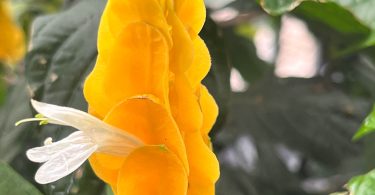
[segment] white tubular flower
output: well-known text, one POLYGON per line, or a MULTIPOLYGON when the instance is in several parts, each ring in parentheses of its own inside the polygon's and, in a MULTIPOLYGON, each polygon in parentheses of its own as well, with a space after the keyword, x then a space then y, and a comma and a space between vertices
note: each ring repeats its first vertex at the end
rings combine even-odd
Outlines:
POLYGON ((27 157, 33 162, 44 163, 38 170, 35 176, 35 180, 41 184, 51 183, 71 173, 81 166, 89 157, 92 153, 97 152, 120 156, 126 156, 136 148, 144 145, 144 143, 134 136, 120 129, 109 125, 89 114, 72 108, 58 106, 31 100, 32 105, 38 113, 44 116, 42 117, 22 120, 15 125, 25 122, 34 121, 38 121, 42 124, 48 123, 69 126, 73 127, 79 130, 74 132, 62 140, 52 143, 52 138, 47 139, 44 146, 29 149, 26 153, 27 157))

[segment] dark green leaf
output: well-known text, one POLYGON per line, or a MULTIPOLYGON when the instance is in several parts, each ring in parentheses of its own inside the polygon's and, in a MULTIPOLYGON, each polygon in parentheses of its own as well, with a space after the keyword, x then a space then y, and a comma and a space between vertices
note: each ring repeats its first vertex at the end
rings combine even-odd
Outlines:
POLYGON ((42 195, 34 186, 29 183, 24 179, 8 165, 2 162, 0 162, 0 179, 1 177, 0 184, 0 194, 9 195, 42 195))
POLYGON ((364 111, 369 107, 369 102, 360 98, 351 98, 339 90, 329 87, 321 78, 307 79, 286 79, 270 78, 252 85, 246 93, 233 94, 229 110, 227 122, 218 136, 215 143, 221 164, 232 170, 234 174, 223 173, 223 181, 218 183, 218 189, 223 190, 222 194, 241 194, 241 192, 247 192, 251 194, 241 183, 250 183, 258 194, 267 195, 279 194, 277 195, 327 194, 338 190, 353 173, 359 171, 364 165, 360 157, 360 145, 351 142, 351 137, 359 125, 364 111), (323 178, 326 183, 326 187, 322 189, 311 187, 315 193, 302 188, 301 183, 313 178, 323 178), (289 159, 295 159, 297 163, 292 166, 288 165, 289 159), (357 164, 347 169, 343 167, 345 163, 357 164), (329 177, 340 174, 335 180, 330 181, 329 177), (229 191, 225 189, 240 189, 237 193, 229 191), (235 173, 239 169, 246 174, 235 173), (227 182, 228 178, 235 183, 227 182))
POLYGON ((238 69, 241 73, 245 80, 249 81, 250 83, 259 79, 263 77, 265 72, 270 69, 269 65, 263 61, 259 59, 256 52, 256 48, 253 42, 248 38, 239 34, 234 27, 228 27, 224 29, 223 28, 223 32, 225 40, 225 44, 227 51, 230 63, 232 64, 234 68, 238 69))
POLYGON ((0 111, 0 160, 7 162, 11 162, 18 155, 24 156, 26 142, 30 139, 34 133, 30 128, 34 126, 25 126, 15 127, 15 122, 16 122, 24 118, 32 117, 32 113, 29 107, 29 102, 30 98, 28 92, 26 88, 26 83, 24 79, 18 78, 18 83, 10 88, 7 99, 0 111))
MULTIPOLYGON (((41 101, 76 108, 82 110, 87 110, 87 104, 83 96, 83 82, 95 63, 97 53, 96 42, 98 25, 102 11, 106 2, 104 1, 80 0, 67 10, 59 14, 40 17, 33 24, 33 33, 31 37, 31 49, 26 58, 26 74, 28 83, 32 94, 32 98, 41 101)), ((81 181, 88 177, 77 177, 76 173, 47 186, 46 191, 51 194, 56 193, 74 193, 75 189, 71 186, 79 185, 80 182, 87 183, 97 182, 101 183, 97 178, 90 181, 81 181)), ((67 135, 71 130, 70 128, 50 125, 47 125, 33 130, 39 132, 38 137, 40 141, 50 136, 57 140, 67 135)), ((102 188, 101 185, 96 185, 90 189, 97 192, 102 188)))
POLYGON ((206 44, 209 49, 212 60, 212 65, 210 71, 207 76, 203 81, 203 82, 214 97, 218 104, 220 110, 218 119, 212 132, 214 135, 218 128, 223 124, 227 111, 230 94, 230 85, 229 81, 230 73, 230 67, 228 63, 228 58, 226 53, 224 49, 224 41, 220 34, 222 33, 218 27, 211 18, 207 17, 205 24, 200 34, 204 40, 206 44))

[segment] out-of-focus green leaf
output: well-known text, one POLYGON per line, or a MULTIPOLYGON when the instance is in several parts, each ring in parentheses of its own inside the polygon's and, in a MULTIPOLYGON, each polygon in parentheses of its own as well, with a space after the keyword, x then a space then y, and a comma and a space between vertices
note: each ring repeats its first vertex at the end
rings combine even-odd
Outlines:
MULTIPOLYGON (((11 4, 13 13, 18 22, 23 28, 25 35, 31 34, 30 33, 30 27, 34 19, 38 16, 53 13, 61 9, 63 2, 63 0, 10 0, 11 4)), ((25 36, 26 40, 28 40, 30 36, 25 36)))
MULTIPOLYGON (((340 64, 343 64, 343 66, 337 66, 335 72, 339 74, 344 74, 344 83, 348 91, 352 94, 371 97, 374 101, 375 97, 375 80, 374 76, 375 72, 375 59, 373 55, 374 48, 370 48, 357 53, 357 54, 339 61, 340 64)), ((361 138, 366 135, 375 131, 375 106, 372 110, 368 115, 363 121, 362 124, 354 136, 352 140, 357 140, 361 138)))
POLYGON ((97 194, 110 195, 105 193, 107 192, 106 186, 95 174, 92 169, 88 163, 86 163, 78 170, 74 177, 75 181, 69 193, 69 195, 90 195, 97 194))
POLYGON ((348 34, 351 33, 369 33, 371 26, 367 24, 360 21, 360 20, 351 10, 344 7, 337 3, 331 2, 320 3, 311 1, 306 1, 300 5, 297 10, 300 13, 308 17, 321 22, 327 25, 340 32, 348 34))
POLYGON ((281 14, 292 10, 296 7, 298 7, 297 11, 301 14, 311 18, 311 19, 319 21, 327 25, 340 32, 345 33, 361 35, 361 39, 351 47, 346 50, 345 53, 350 52, 373 45, 375 42, 375 11, 371 8, 375 6, 375 1, 369 0, 358 1, 354 0, 332 0, 328 1, 310 0, 260 0, 262 7, 271 14, 281 14))
MULTIPOLYGON (((313 0, 259 0, 262 7, 268 12, 272 14, 281 14, 292 10, 301 4, 314 2, 322 7, 327 5, 332 6, 331 3, 334 3, 352 13, 355 18, 357 18, 360 23, 362 23, 370 28, 375 28, 375 24, 374 20, 375 16, 375 12, 372 8, 375 6, 375 2, 371 0, 364 0, 360 1, 354 0, 331 0, 327 1, 313 0)), ((326 17, 320 16, 326 20, 336 20, 337 23, 339 19, 340 20, 344 21, 348 18, 339 18, 340 15, 336 15, 335 11, 338 11, 338 8, 337 8, 326 11, 331 11, 324 14, 331 17, 326 17)), ((318 13, 321 12, 318 10, 314 10, 318 13)))
POLYGON ((223 29, 223 33, 225 40, 225 46, 226 46, 230 64, 240 71, 245 80, 252 82, 257 80, 263 77, 264 73, 270 70, 270 66, 263 61, 259 59, 256 52, 256 48, 254 44, 250 39, 250 37, 245 37, 236 32, 235 28, 231 27, 227 27, 223 29))
POLYGON ((285 12, 293 10, 296 7, 304 0, 297 0, 258 0, 264 10, 271 14, 276 15, 281 14, 285 12))
POLYGON ((370 114, 366 117, 361 126, 353 138, 355 140, 357 140, 361 138, 366 135, 375 131, 375 107, 374 105, 373 109, 370 114))
POLYGON ((108 185, 106 185, 105 190, 105 195, 114 195, 114 194, 110 186, 108 185))
POLYGON ((332 193, 329 195, 351 195, 347 192, 334 192, 336 193, 332 193))
POLYGON ((4 105, 1 107, 0 114, 0 160, 7 162, 11 162, 18 155, 24 156, 25 148, 24 148, 28 140, 33 137, 34 132, 28 129, 34 127, 33 125, 29 126, 25 126, 15 127, 15 122, 21 119, 31 117, 32 113, 29 107, 29 102, 30 98, 26 87, 26 83, 24 79, 18 77, 18 83, 14 86, 11 87, 8 91, 8 95, 4 105))
POLYGON ((17 173, 8 165, 2 162, 0 162, 0 179, 1 177, 0 184, 0 194, 9 195, 42 195, 35 187, 24 179, 17 173))
MULTIPOLYGON (((4 102, 6 98, 6 90, 7 92, 6 88, 7 88, 5 83, 2 79, 0 82, 0 104, 1 106, 4 102)), ((0 65, 1 67, 1 63, 0 65)))
POLYGON ((218 190, 222 190, 221 194, 246 194, 251 189, 247 189, 240 183, 250 183, 258 194, 267 195, 275 195, 327 194, 339 190, 351 175, 360 171, 364 164, 360 152, 360 144, 351 142, 351 137, 359 125, 369 105, 369 100, 351 97, 325 83, 322 78, 306 79, 291 78, 287 79, 269 78, 251 85, 247 92, 233 94, 229 110, 227 122, 218 136, 214 144, 217 146, 219 159, 222 165, 231 170, 235 174, 224 173, 225 177, 219 182, 218 190), (313 186, 307 183, 316 178, 322 178, 321 182, 325 182, 325 187, 312 192, 303 186, 313 186), (350 168, 345 167, 346 163, 353 164, 350 168), (237 182, 227 182, 228 177, 237 182), (236 173, 235 170, 242 170, 243 174, 236 173), (329 179, 335 175, 334 181, 329 179), (231 192, 237 188, 239 192, 231 192), (226 189, 232 190, 227 193, 226 189))
POLYGON ((355 177, 350 180, 347 185, 347 189, 349 190, 350 194, 357 195, 371 195, 375 194, 375 170, 368 172, 367 174, 355 177))
POLYGON ((212 61, 212 65, 210 71, 207 76, 203 81, 203 82, 214 97, 218 104, 220 112, 217 121, 213 130, 211 133, 215 134, 224 121, 228 107, 228 104, 230 96, 230 84, 229 80, 230 74, 230 68, 228 62, 228 57, 224 48, 224 41, 220 34, 222 33, 215 23, 211 18, 207 17, 205 24, 200 34, 204 40, 206 44, 209 49, 212 61))

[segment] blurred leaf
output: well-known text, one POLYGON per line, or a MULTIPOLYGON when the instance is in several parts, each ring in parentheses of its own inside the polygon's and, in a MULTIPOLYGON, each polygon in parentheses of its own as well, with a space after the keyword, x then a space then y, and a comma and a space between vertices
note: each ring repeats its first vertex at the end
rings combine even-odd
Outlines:
POLYGON ((375 170, 372 171, 364 175, 358 176, 353 178, 349 181, 347 185, 347 189, 349 190, 350 194, 357 195, 371 195, 375 194, 375 170))
POLYGON ((42 195, 38 190, 24 179, 17 173, 8 165, 2 162, 0 162, 0 178, 2 178, 0 182, 0 193, 6 195, 4 194, 13 195, 42 195))
POLYGON ((362 124, 360 128, 352 139, 357 140, 361 138, 366 135, 375 131, 375 106, 374 106, 372 111, 371 112, 365 119, 362 124))
POLYGON ((35 99, 56 104, 62 104, 83 110, 87 107, 82 95, 82 84, 86 76, 91 70, 95 62, 97 53, 96 46, 96 39, 99 20, 105 3, 104 1, 98 1, 82 0, 70 9, 60 14, 40 17, 34 23, 31 44, 31 49, 26 58, 26 74, 29 85, 35 99))
POLYGON ((248 182, 251 181, 251 180, 245 172, 240 169, 234 169, 225 165, 221 165, 220 169, 220 174, 221 176, 218 182, 217 187, 217 195, 229 195, 227 194, 234 195, 258 195, 258 192, 257 192, 255 187, 252 182, 248 182))
POLYGON ((349 192, 336 192, 334 193, 329 194, 332 195, 351 195, 347 193, 349 192))
POLYGON ((105 192, 105 195, 114 195, 114 194, 110 186, 108 185, 106 185, 105 190, 106 194, 105 192))
MULTIPOLYGON (((6 94, 7 88, 6 84, 4 80, 0 80, 0 104, 1 106, 4 102, 6 98, 6 94)), ((0 65, 1 67, 1 63, 0 65)))
MULTIPOLYGON (((13 12, 18 22, 23 28, 24 31, 26 35, 30 34, 30 27, 34 19, 39 16, 42 15, 53 13, 61 9, 61 5, 63 4, 63 0, 10 0, 13 10, 13 12)), ((24 37, 28 40, 29 36, 24 37)))
POLYGON ((360 49, 371 46, 375 43, 375 11, 371 8, 375 6, 375 1, 369 0, 358 1, 354 0, 333 0, 329 1, 307 0, 299 1, 301 0, 283 0, 279 1, 269 0, 261 0, 260 3, 265 10, 272 14, 281 14, 292 10, 296 7, 298 7, 297 11, 298 13, 314 20, 319 21, 344 34, 351 34, 362 35, 357 38, 357 43, 352 43, 353 45, 340 52, 347 53, 351 53, 360 49))
MULTIPOLYGON (((315 6, 315 8, 323 8, 323 10, 313 9, 318 13, 323 13, 323 16, 318 16, 323 20, 329 20, 334 23, 341 23, 347 19, 347 13, 345 14, 345 18, 341 18, 338 16, 342 16, 343 13, 338 6, 333 6, 333 4, 340 6, 345 9, 353 15, 353 17, 357 18, 358 22, 363 24, 372 29, 375 28, 375 24, 374 20, 375 16, 375 11, 371 8, 375 6, 375 1, 369 0, 364 0, 360 1, 354 0, 332 0, 328 1, 310 0, 259 0, 262 7, 267 11, 272 14, 281 14, 290 11, 301 4, 305 3, 311 6, 318 5, 319 7, 315 6), (329 9, 330 12, 321 12, 325 9, 329 9), (331 17, 323 17, 325 15, 331 17), (334 12, 339 10, 339 13, 334 12), (325 8, 324 6, 329 6, 325 8)), ((348 26, 347 24, 343 24, 344 26, 348 26)))
MULTIPOLYGON (((251 85, 247 92, 234 94, 232 96, 227 122, 216 139, 215 145, 217 145, 219 158, 222 165, 234 170, 239 169, 246 173, 246 178, 234 173, 233 177, 245 179, 244 183, 251 183, 259 194, 266 195, 279 194, 277 195, 326 194, 338 190, 350 176, 361 170, 364 165, 363 159, 360 155, 360 145, 351 142, 351 138, 361 121, 369 104, 369 100, 358 98, 353 98, 332 87, 320 78, 308 79, 298 79, 294 78, 280 79, 272 77, 251 85), (325 187, 320 189, 311 187, 314 193, 301 187, 306 185, 310 186, 313 184, 305 184, 316 178, 324 178, 325 187), (341 175, 332 180, 328 179, 336 175, 341 175), (350 163, 349 168, 344 165, 350 163)), ((225 188, 237 188, 240 192, 244 187, 222 187, 217 188, 224 190, 223 194, 227 194, 225 188)), ((228 185, 223 183, 219 181, 219 185, 228 185)))
POLYGON ((285 12, 293 10, 296 7, 304 0, 297 0, 258 0, 264 10, 273 15, 276 15, 281 14, 285 12))
POLYGON ((264 73, 270 70, 270 66, 263 61, 259 59, 256 52, 256 48, 254 44, 249 37, 245 37, 241 35, 236 31, 234 27, 227 27, 223 29, 225 41, 225 46, 227 49, 229 60, 233 67, 239 70, 244 79, 250 82, 256 81, 264 76, 264 73))
MULTIPOLYGON (((369 33, 371 27, 365 23, 362 23, 351 10, 347 9, 339 4, 332 2, 321 3, 310 1, 306 1, 300 5, 297 10, 300 13, 304 15, 319 21, 333 28, 340 32, 348 34, 349 33, 369 33)), ((374 18, 375 20, 375 15, 374 18)))
POLYGON ((375 51, 375 47, 372 47, 365 50, 363 50, 340 60, 333 65, 337 65, 333 68, 334 73, 344 74, 344 83, 348 89, 349 93, 357 95, 366 96, 370 96, 375 101, 375 76, 374 78, 375 70, 375 57, 373 54, 375 51))
POLYGON ((100 192, 104 192, 101 194, 105 195, 109 195, 111 194, 106 194, 107 190, 106 185, 97 177, 88 163, 86 163, 75 173, 78 173, 74 175, 74 179, 78 181, 73 182, 73 184, 72 188, 68 194, 71 195, 87 195, 100 194, 100 192))
POLYGON ((18 154, 24 156, 25 146, 28 141, 33 134, 33 132, 29 130, 30 126, 25 126, 15 127, 15 122, 21 119, 31 117, 32 113, 29 107, 29 101, 30 99, 26 87, 26 83, 24 79, 18 78, 17 84, 9 89, 7 98, 4 104, 1 108, 0 113, 0 160, 7 162, 11 162, 18 154))
POLYGON ((212 64, 210 71, 206 77, 203 82, 206 86, 215 99, 219 107, 220 112, 217 121, 213 130, 211 133, 215 134, 223 123, 227 112, 230 95, 230 84, 229 80, 230 74, 230 67, 228 63, 228 57, 224 48, 224 41, 221 35, 222 32, 211 18, 207 16, 207 18, 203 28, 200 34, 205 42, 209 50, 211 56, 212 64))

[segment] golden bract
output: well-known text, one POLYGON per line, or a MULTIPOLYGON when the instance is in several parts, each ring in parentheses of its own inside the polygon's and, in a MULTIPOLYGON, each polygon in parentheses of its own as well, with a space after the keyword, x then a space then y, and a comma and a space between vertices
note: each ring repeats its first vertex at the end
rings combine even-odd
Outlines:
POLYGON ((109 0, 102 17, 99 30, 98 43, 99 55, 94 69, 87 79, 84 88, 84 93, 89 105, 89 112, 111 125, 127 131, 142 140, 146 145, 137 149, 127 157, 120 157, 106 154, 96 153, 89 159, 94 170, 100 178, 109 183, 117 194, 136 195, 144 194, 193 195, 209 195, 215 193, 214 187, 219 175, 219 166, 216 158, 211 150, 208 134, 217 117, 218 109, 215 101, 201 82, 210 69, 210 57, 206 46, 198 35, 203 25, 206 14, 203 0, 109 0))

